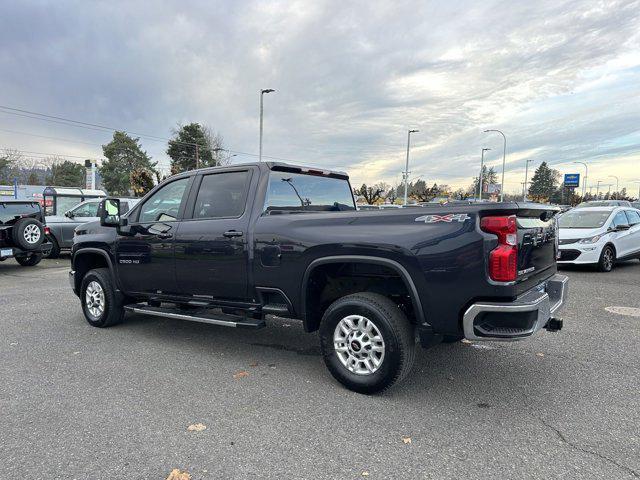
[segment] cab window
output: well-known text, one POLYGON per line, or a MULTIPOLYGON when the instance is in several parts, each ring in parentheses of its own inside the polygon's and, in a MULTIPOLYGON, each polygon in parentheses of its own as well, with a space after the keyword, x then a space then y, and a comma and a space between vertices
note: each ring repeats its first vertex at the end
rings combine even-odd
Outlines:
POLYGON ((97 217, 97 210, 100 202, 90 202, 79 206, 71 211, 74 217, 97 217))
POLYGON ((214 218, 232 218, 241 216, 245 208, 247 190, 250 176, 250 171, 240 171, 238 172, 226 172, 204 175, 199 188, 195 203, 193 215, 193 219, 214 218))
POLYGON ((162 187, 149 198, 141 207, 138 219, 140 223, 154 222, 158 221, 162 222, 173 221, 177 220, 180 208, 189 179, 189 176, 172 182, 162 187))

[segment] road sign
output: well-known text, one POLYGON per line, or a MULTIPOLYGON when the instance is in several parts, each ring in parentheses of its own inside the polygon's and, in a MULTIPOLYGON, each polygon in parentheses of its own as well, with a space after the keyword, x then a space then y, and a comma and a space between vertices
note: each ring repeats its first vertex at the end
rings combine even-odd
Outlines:
POLYGON ((580 174, 565 174, 564 177, 564 186, 567 187, 579 187, 580 179, 580 174))

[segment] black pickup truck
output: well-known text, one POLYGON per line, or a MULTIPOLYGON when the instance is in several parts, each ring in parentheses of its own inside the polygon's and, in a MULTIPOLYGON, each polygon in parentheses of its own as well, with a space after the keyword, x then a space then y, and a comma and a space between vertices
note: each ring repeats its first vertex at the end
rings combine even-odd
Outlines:
POLYGON ((119 217, 118 199, 103 199, 99 211, 100 221, 79 226, 74 240, 70 281, 89 324, 102 328, 122 321, 125 311, 247 329, 264 327, 266 315, 300 319, 306 333, 318 330, 324 361, 334 377, 348 388, 363 393, 379 392, 400 380, 411 370, 417 338, 424 348, 442 342, 523 339, 543 329, 558 331, 563 321, 554 317, 567 293, 567 277, 556 274, 557 241, 556 208, 532 203, 480 203, 473 205, 442 205, 374 211, 357 211, 347 174, 278 163, 260 163, 197 170, 175 175, 153 189, 134 209, 119 217))

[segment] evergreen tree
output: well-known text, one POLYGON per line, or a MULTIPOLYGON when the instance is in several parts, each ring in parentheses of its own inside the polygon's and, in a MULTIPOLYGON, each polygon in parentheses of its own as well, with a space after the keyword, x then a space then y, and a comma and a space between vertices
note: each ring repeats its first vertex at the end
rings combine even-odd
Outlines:
POLYGON ((69 187, 84 188, 85 182, 85 169, 83 165, 66 160, 62 161, 63 162, 53 164, 49 175, 45 182, 51 186, 69 187))
POLYGON ((226 162, 223 155, 222 138, 218 135, 213 135, 209 129, 197 123, 192 123, 180 127, 174 134, 174 138, 168 142, 168 146, 167 153, 171 159, 171 173, 174 174, 198 168, 221 165, 226 162))
POLYGON ((132 171, 142 169, 154 172, 157 162, 153 162, 146 152, 142 150, 140 143, 139 138, 133 138, 121 131, 115 131, 111 142, 103 146, 103 151, 104 155, 107 159, 99 169, 102 178, 102 182, 107 191, 112 195, 128 195, 131 190, 130 176, 132 171))
POLYGON ((559 174, 556 170, 549 168, 546 162, 542 162, 536 170, 531 180, 531 184, 528 191, 528 196, 535 201, 540 202, 548 201, 558 187, 559 174))

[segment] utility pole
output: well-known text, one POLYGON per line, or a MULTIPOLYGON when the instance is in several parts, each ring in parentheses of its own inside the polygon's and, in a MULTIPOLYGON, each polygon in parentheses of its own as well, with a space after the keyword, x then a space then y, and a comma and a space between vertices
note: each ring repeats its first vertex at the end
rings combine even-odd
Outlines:
POLYGON ((608 176, 616 179, 616 196, 618 200, 619 198, 619 178, 617 176, 613 175, 610 175, 608 176))
POLYGON ((578 164, 580 164, 584 166, 585 168, 585 176, 583 182, 583 192, 583 194, 582 192, 583 199, 586 194, 586 188, 588 176, 588 167, 586 163, 584 162, 575 161, 571 163, 578 164))
POLYGON ((523 186, 523 202, 527 202, 527 185, 528 169, 528 165, 534 160, 532 159, 528 159, 524 162, 526 163, 525 168, 525 178, 523 186))
POLYGON ((262 161, 263 137, 263 98, 264 94, 272 93, 276 90, 272 89, 261 89, 260 94, 260 113, 259 125, 260 123, 259 130, 259 161, 262 161))
POLYGON ((479 185, 479 191, 478 200, 482 199, 483 176, 484 158, 484 152, 492 149, 488 148, 482 148, 481 153, 481 164, 480 168, 479 185))
POLYGON ((199 167, 199 148, 197 142, 195 145, 195 153, 196 165, 196 169, 200 168, 199 167))
POLYGON ((406 162, 404 176, 404 200, 403 205, 406 206, 408 199, 408 193, 409 163, 410 139, 411 133, 416 133, 420 131, 416 129, 409 129, 408 132, 407 141, 406 162))
POLYGON ((506 138, 505 134, 501 131, 496 129, 489 129, 484 131, 484 133, 492 132, 496 132, 501 134, 503 138, 503 154, 502 177, 502 182, 500 192, 500 198, 501 203, 504 199, 504 177, 505 173, 506 153, 506 138))

